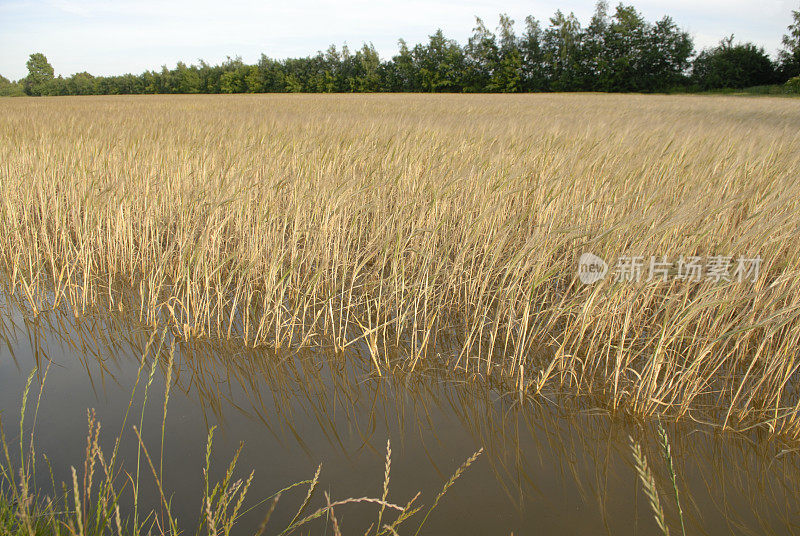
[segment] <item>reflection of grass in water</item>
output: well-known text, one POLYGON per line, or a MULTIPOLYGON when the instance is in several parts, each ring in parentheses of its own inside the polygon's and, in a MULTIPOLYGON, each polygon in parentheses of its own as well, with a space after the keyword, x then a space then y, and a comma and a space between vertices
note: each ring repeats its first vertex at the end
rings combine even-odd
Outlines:
MULTIPOLYGON (((497 377, 478 375, 470 381, 427 360, 415 372, 398 369, 382 378, 370 373, 370 359, 350 348, 344 353, 322 350, 277 353, 268 348, 243 348, 236 341, 195 339, 178 341, 160 331, 158 335, 129 315, 94 310, 85 318, 55 310, 38 315, 34 321, 12 320, 8 309, 0 309, 0 332, 10 349, 15 337, 35 344, 36 364, 45 368, 53 342, 80 358, 93 384, 114 378, 127 362, 138 362, 142 354, 151 355, 163 376, 175 376, 172 392, 182 391, 223 425, 230 390, 239 391, 245 400, 237 400, 237 409, 278 436, 284 435, 311 454, 303 439, 293 423, 308 417, 319 424, 333 449, 348 454, 336 432, 345 417, 347 428, 355 428, 365 444, 380 454, 381 431, 359 425, 358 408, 367 405, 377 414, 388 414, 400 424, 399 435, 420 432, 437 434, 429 415, 438 409, 452 413, 480 446, 484 446, 499 486, 521 512, 525 502, 544 512, 555 499, 550 488, 543 487, 537 464, 564 464, 563 484, 572 488, 578 507, 598 505, 595 527, 606 526, 606 533, 615 534, 629 511, 606 511, 607 504, 624 495, 612 482, 628 482, 631 454, 624 439, 632 432, 651 461, 663 457, 663 444, 655 449, 657 430, 650 426, 634 433, 626 419, 611 419, 588 404, 562 396, 555 405, 530 403, 520 406, 517 397, 497 377), (536 452, 546 452, 553 460, 537 460, 536 452), (171 373, 169 361, 178 359, 171 373), (103 378, 92 378, 97 370, 103 378)), ((702 533, 721 520, 745 534, 783 534, 797 523, 797 512, 790 507, 800 501, 798 455, 790 448, 784 451, 757 430, 746 436, 732 433, 720 434, 678 426, 672 439, 677 452, 675 473, 679 473, 689 531, 702 533)), ((652 468, 657 481, 678 487, 669 470, 657 463, 652 468)), ((665 501, 667 519, 677 521, 670 500, 665 501)), ((432 459, 434 470, 445 480, 447 472, 432 459)))
MULTIPOLYGON (((669 536, 669 529, 665 514, 661 504, 660 497, 655 477, 649 466, 647 458, 643 452, 640 444, 629 436, 629 441, 637 472, 649 501, 657 524, 665 536, 669 536)), ((660 423, 658 428, 662 449, 662 453, 673 488, 676 505, 680 522, 682 536, 686 536, 683 512, 681 506, 677 482, 677 476, 675 472, 668 435, 660 423)))
POLYGON ((408 96, 92 97, 85 100, 9 101, 0 102, 0 260, 14 287, 37 312, 60 300, 81 314, 105 298, 110 308, 126 308, 152 325, 164 323, 180 337, 233 338, 278 349, 330 339, 338 350, 363 341, 378 373, 390 366, 387 348, 402 347, 404 365, 412 370, 434 355, 442 338, 455 333, 460 343, 448 360, 452 367, 508 377, 523 396, 555 387, 595 395, 610 407, 641 415, 705 413, 711 407, 718 424, 739 428, 757 425, 795 439, 800 438, 797 343, 800 332, 800 242, 796 225, 798 146, 796 101, 626 95, 408 96), (762 276, 753 284, 681 281, 583 285, 576 278, 577 259, 589 250, 613 263, 620 256, 763 256, 762 276), (122 304, 120 288, 128 288, 136 298, 122 304))
MULTIPOLYGON (((35 424, 49 365, 41 383, 30 436, 25 436, 25 421, 29 392, 36 369, 29 376, 23 392, 19 426, 19 458, 16 467, 0 420, 0 437, 4 458, 0 465, 0 534, 14 536, 54 535, 87 536, 132 536, 156 534, 174 536, 191 533, 178 526, 178 520, 171 514, 171 498, 162 486, 162 458, 157 467, 141 436, 142 419, 139 426, 132 426, 138 440, 136 470, 134 475, 122 470, 116 459, 122 435, 117 436, 111 458, 107 458, 100 446, 100 425, 92 411, 88 411, 88 432, 82 476, 73 465, 71 469, 72 482, 58 493, 49 462, 46 457, 53 494, 46 494, 36 488, 36 453, 34 444, 35 424), (151 475, 158 492, 161 507, 145 513, 139 511, 139 489, 144 477, 140 472, 140 462, 146 462, 143 472, 151 475), (122 504, 129 488, 132 504, 122 504)), ((250 506, 245 506, 246 495, 254 477, 253 470, 246 479, 235 479, 236 465, 242 446, 236 451, 221 481, 214 483, 209 481, 214 427, 208 431, 204 468, 204 490, 201 512, 194 534, 230 536, 240 518, 264 506, 266 510, 255 536, 267 533, 268 524, 280 498, 295 488, 307 485, 308 490, 295 514, 285 527, 273 532, 281 536, 287 536, 320 521, 330 524, 335 536, 342 534, 334 509, 356 504, 371 505, 378 509, 377 523, 371 524, 366 534, 396 535, 422 507, 418 500, 419 492, 403 506, 388 502, 391 450, 388 442, 382 498, 358 497, 331 501, 326 491, 324 507, 309 511, 319 480, 321 464, 312 479, 296 482, 250 506)), ((482 448, 460 466, 447 482, 417 527, 417 535, 444 494, 481 453, 482 448)), ((143 415, 157 362, 155 359, 144 387, 143 415)), ((166 417, 161 428, 161 448, 162 456, 166 417)), ((168 388, 163 399, 165 413, 169 397, 168 388)), ((146 364, 143 358, 139 378, 146 364)), ((128 410, 133 403, 134 388, 128 410)))
MULTIPOLYGON (((642 482, 642 486, 653 511, 653 517, 664 536, 669 536, 669 527, 664 510, 661 506, 661 501, 655 479, 640 444, 633 437, 628 436, 636 468, 636 472, 642 482)), ((658 426, 658 434, 661 444, 661 451, 669 476, 675 498, 675 505, 678 510, 678 517, 681 523, 681 535, 686 536, 686 528, 683 518, 680 495, 678 491, 678 481, 672 458, 672 447, 669 442, 669 437, 659 421, 658 426)))
POLYGON ((632 453, 635 461, 636 469, 654 514, 655 520, 664 535, 669 536, 669 532, 664 511, 661 505, 660 498, 654 476, 648 464, 647 458, 642 452, 641 446, 631 438, 630 440, 632 453))

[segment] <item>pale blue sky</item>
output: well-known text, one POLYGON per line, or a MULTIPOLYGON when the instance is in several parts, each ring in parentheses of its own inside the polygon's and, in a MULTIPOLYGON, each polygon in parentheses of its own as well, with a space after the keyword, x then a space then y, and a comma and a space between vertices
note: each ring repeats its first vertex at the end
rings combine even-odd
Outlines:
MULTIPOLYGON (((44 52, 58 74, 66 75, 85 70, 97 75, 136 73, 166 65, 173 66, 179 60, 194 64, 200 57, 214 64, 237 54, 247 62, 255 62, 262 52, 273 58, 307 56, 334 44, 347 43, 352 49, 371 41, 384 58, 396 53, 398 39, 402 37, 412 44, 423 41, 440 26, 448 37, 464 42, 471 32, 475 16, 481 16, 491 28, 496 26, 499 12, 509 13, 521 34, 525 15, 532 14, 545 24, 555 10, 573 11, 585 25, 594 9, 594 0, 541 0, 492 2, 471 0, 407 0, 399 3, 382 0, 295 0, 291 2, 228 0, 219 3, 205 0, 40 0, 36 1, 0 0, 0 74, 15 80, 26 75, 25 63, 30 52, 44 52)), ((780 39, 791 20, 791 9, 800 9, 800 0, 630 0, 651 22, 667 13, 694 36, 697 48, 714 45, 725 35, 733 33, 737 39, 756 42, 773 55, 780 46, 780 39)))

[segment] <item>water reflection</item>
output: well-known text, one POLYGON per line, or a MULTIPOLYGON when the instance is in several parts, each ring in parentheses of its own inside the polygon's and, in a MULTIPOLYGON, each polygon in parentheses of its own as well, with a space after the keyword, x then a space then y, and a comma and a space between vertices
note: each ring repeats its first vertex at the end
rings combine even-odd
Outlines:
MULTIPOLYGON (((79 463, 85 438, 84 418, 86 407, 96 407, 105 430, 120 426, 143 360, 159 365, 153 392, 162 391, 169 355, 175 357, 165 452, 165 486, 172 490, 179 519, 196 519, 205 433, 211 425, 220 425, 223 440, 217 455, 225 461, 241 440, 246 443, 239 466, 257 471, 252 497, 266 496, 288 484, 312 475, 317 463, 324 463, 323 486, 341 496, 380 494, 386 438, 394 445, 392 492, 402 502, 421 489, 429 502, 455 468, 468 454, 483 446, 486 454, 450 492, 426 525, 430 534, 586 534, 653 534, 657 528, 632 466, 628 434, 638 437, 654 470, 673 531, 679 526, 653 423, 638 423, 608 415, 583 401, 551 395, 522 403, 495 379, 468 377, 424 361, 412 372, 401 370, 378 376, 365 349, 352 346, 342 353, 325 347, 288 353, 242 347, 235 341, 180 340, 120 312, 77 316, 67 310, 50 310, 35 317, 25 311, 24 302, 0 305, 0 408, 5 416, 18 412, 19 394, 29 370, 51 364, 38 427, 39 447, 49 455, 58 478, 65 479, 68 466, 79 463)), ((747 435, 721 434, 701 424, 669 427, 688 530, 691 534, 791 534, 800 532, 800 472, 798 451, 754 433, 747 435)), ((161 424, 162 408, 157 398, 145 411, 145 431, 153 438, 161 424)), ((366 528, 373 520, 356 508, 347 512, 346 525, 366 528)), ((132 460, 136 446, 130 440, 120 454, 132 460)), ((247 529, 258 523, 258 515, 244 521, 247 529)))

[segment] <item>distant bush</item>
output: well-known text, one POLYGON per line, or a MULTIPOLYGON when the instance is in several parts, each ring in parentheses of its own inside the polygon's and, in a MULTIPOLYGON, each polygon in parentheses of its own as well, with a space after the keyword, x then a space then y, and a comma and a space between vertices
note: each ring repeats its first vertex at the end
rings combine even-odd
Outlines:
POLYGON ((784 86, 789 93, 800 94, 800 76, 795 76, 787 81, 784 86))
POLYGON ((762 47, 758 47, 751 43, 739 44, 733 44, 733 36, 721 41, 718 47, 702 51, 693 62, 692 78, 694 83, 702 90, 733 88, 741 89, 749 87, 769 85, 777 81, 773 63, 762 47))
POLYGON ((0 97, 5 96, 19 96, 24 95, 24 91, 22 85, 17 82, 10 81, 6 78, 0 75, 0 97))

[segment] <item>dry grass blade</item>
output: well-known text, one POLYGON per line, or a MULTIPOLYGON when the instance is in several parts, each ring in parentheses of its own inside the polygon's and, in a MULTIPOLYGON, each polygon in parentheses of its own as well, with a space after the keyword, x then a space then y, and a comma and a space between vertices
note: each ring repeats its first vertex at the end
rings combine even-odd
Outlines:
POLYGON ((310 522, 325 515, 334 507, 355 504, 372 504, 402 512, 404 507, 378 499, 369 497, 360 497, 358 498, 350 498, 337 501, 319 509, 305 517, 295 522, 290 523, 288 527, 280 533, 280 536, 288 535, 310 522))
MULTIPOLYGON (((390 440, 387 439, 385 463, 385 467, 383 488, 382 501, 386 501, 388 496, 391 462, 391 445, 390 440)), ((380 530, 382 526, 382 520, 385 507, 382 505, 379 511, 376 526, 376 531, 380 530)))
POLYGON ((154 478, 155 479, 161 501, 172 535, 177 535, 178 532, 175 520, 171 514, 169 504, 166 498, 164 490, 161 481, 147 449, 144 444, 139 431, 135 425, 133 429, 137 437, 140 446, 145 456, 154 478))
POLYGON ((259 525, 258 529, 255 534, 255 536, 261 536, 264 532, 269 521, 274 511, 281 496, 281 493, 277 493, 271 502, 269 507, 262 521, 259 525))
POLYGON ((472 465, 483 452, 483 448, 481 448, 468 458, 455 472, 445 484, 442 489, 436 497, 433 504, 427 512, 417 529, 415 536, 419 534, 432 511, 438 506, 440 500, 470 465, 472 465))
MULTIPOLYGON (((334 536, 341 536, 341 532, 338 521, 335 515, 333 507, 331 503, 330 497, 326 490, 324 494, 325 496, 327 507, 330 517, 334 534, 334 536)), ((382 509, 383 511, 383 505, 382 509)))

